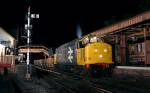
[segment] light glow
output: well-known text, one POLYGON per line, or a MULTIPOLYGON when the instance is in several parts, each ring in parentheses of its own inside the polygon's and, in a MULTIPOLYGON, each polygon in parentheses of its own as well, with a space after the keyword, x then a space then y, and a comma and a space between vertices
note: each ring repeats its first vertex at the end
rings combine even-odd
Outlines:
POLYGON ((101 58, 104 56, 101 54, 98 56, 101 58))
POLYGON ((104 49, 105 54, 108 50, 106 49, 104 49))
POLYGON ((94 40, 97 40, 97 37, 93 37, 94 40))
POLYGON ((0 55, 4 55, 5 50, 4 52, 5 49, 5 46, 1 44, 0 45, 0 55))
POLYGON ((99 50, 96 49, 93 51, 97 52, 99 50))

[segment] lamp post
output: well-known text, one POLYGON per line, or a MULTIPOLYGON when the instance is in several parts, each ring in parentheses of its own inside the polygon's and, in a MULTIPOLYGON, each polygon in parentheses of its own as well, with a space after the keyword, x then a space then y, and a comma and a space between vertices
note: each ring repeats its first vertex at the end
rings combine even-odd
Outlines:
POLYGON ((27 65, 27 71, 26 76, 27 80, 31 79, 30 66, 30 42, 31 34, 30 30, 32 29, 31 20, 31 19, 35 18, 39 18, 39 14, 31 14, 30 11, 30 6, 28 7, 27 20, 27 24, 25 24, 25 28, 27 31, 27 49, 28 47, 27 56, 27 61, 26 59, 27 65))

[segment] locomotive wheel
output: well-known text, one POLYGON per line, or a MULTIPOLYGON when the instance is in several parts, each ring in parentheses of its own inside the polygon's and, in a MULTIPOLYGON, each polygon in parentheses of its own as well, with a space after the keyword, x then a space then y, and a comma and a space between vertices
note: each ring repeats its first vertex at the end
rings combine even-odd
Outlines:
POLYGON ((78 68, 77 73, 84 78, 88 77, 89 75, 89 71, 83 66, 77 67, 77 70, 78 68))

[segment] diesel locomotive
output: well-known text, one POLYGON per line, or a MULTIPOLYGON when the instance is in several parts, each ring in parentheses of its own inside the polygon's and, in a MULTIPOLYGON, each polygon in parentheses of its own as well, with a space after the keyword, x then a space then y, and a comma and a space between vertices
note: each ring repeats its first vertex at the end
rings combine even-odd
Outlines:
POLYGON ((81 39, 76 39, 62 45, 57 48, 56 48, 55 52, 54 61, 56 67, 61 69, 61 70, 73 72, 86 75, 111 75, 111 73, 113 68, 112 53, 112 48, 110 44, 104 42, 102 39, 95 36, 89 35, 88 35, 81 39))

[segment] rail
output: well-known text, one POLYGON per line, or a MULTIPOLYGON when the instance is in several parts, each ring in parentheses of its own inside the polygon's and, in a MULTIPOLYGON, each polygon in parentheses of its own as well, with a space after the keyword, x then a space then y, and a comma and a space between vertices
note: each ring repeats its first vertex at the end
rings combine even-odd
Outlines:
POLYGON ((34 67, 40 70, 41 70, 53 73, 60 75, 61 73, 50 70, 42 68, 38 66, 33 65, 35 66, 34 67))
POLYGON ((102 93, 113 93, 113 92, 103 89, 102 88, 96 87, 97 92, 102 93))

